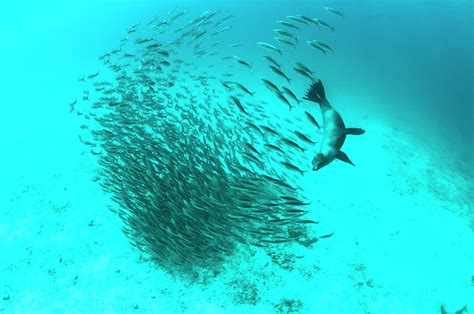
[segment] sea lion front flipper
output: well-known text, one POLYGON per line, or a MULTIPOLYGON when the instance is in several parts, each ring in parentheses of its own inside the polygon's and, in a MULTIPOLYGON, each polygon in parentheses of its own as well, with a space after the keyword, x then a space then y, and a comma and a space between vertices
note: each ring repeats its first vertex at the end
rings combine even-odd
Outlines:
POLYGON ((342 161, 350 164, 354 166, 355 166, 355 165, 344 152, 341 151, 340 150, 336 156, 336 158, 342 161))
POLYGON ((364 130, 360 128, 345 128, 345 133, 347 134, 356 135, 360 135, 365 133, 365 130, 364 130))

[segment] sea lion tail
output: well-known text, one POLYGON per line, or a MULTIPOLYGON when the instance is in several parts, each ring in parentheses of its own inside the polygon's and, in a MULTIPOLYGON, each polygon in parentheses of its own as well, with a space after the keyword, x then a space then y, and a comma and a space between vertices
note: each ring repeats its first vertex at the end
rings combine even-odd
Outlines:
POLYGON ((321 80, 318 79, 311 84, 308 90, 303 98, 304 99, 320 104, 325 101, 326 101, 326 98, 323 84, 322 84, 321 80))

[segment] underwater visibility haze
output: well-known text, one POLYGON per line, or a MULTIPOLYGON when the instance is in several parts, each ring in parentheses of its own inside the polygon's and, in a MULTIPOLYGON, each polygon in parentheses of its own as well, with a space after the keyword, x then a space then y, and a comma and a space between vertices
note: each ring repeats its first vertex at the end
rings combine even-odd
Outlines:
POLYGON ((474 309, 474 143, 473 2, 468 0, 386 1, 315 0, 311 1, 146 1, 116 0, 64 2, 23 0, 1 4, 0 95, 1 176, 0 225, 0 313, 472 313, 474 309))

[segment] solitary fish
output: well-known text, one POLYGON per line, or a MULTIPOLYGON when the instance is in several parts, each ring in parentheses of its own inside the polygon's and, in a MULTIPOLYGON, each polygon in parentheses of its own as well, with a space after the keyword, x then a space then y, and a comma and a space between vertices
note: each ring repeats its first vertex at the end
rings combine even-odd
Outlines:
POLYGON ((277 23, 284 26, 291 28, 297 29, 301 29, 299 27, 289 22, 283 21, 276 21, 276 23, 277 23))
POLYGON ((87 79, 91 79, 97 77, 99 75, 99 71, 98 71, 94 74, 89 75, 88 74, 87 79))
POLYGON ((268 56, 264 56, 265 59, 269 62, 276 66, 276 67, 281 68, 280 64, 275 60, 272 57, 268 56))
POLYGON ((308 23, 305 19, 300 16, 287 16, 288 19, 304 24, 308 24, 308 23))
POLYGON ((252 151, 258 155, 261 153, 253 146, 253 145, 249 143, 245 143, 248 148, 252 151))
POLYGON ((297 97, 290 89, 286 87, 282 87, 283 91, 294 100, 299 104, 301 102, 297 97))
POLYGON ((324 21, 320 19, 314 18, 313 21, 319 25, 325 26, 327 28, 331 29, 333 31, 335 30, 334 27, 333 27, 324 21))
POLYGON ((77 104, 77 100, 76 98, 73 102, 69 103, 70 111, 71 113, 75 111, 75 105, 77 104))
POLYGON ((284 138, 282 139, 281 140, 281 141, 290 146, 294 148, 298 149, 302 152, 305 152, 305 149, 303 148, 295 142, 289 139, 285 138, 284 138))
POLYGON ((312 41, 307 41, 305 42, 314 48, 321 51, 324 54, 326 54, 326 50, 319 45, 314 40, 312 41))
POLYGON ((234 103, 236 104, 240 111, 241 111, 245 114, 248 115, 247 111, 246 111, 238 98, 232 95, 231 97, 234 103))
POLYGON ((284 73, 278 68, 272 65, 269 66, 272 71, 282 77, 286 79, 288 82, 289 84, 291 81, 291 79, 284 73))
POLYGON ((299 62, 295 62, 295 63, 297 66, 297 67, 310 74, 313 74, 313 71, 311 70, 305 65, 299 62))
POLYGON ((230 29, 232 27, 225 27, 211 34, 211 36, 214 36, 219 34, 225 31, 230 29))
POLYGON ((317 24, 313 19, 307 16, 301 15, 300 17, 306 21, 310 23, 317 24))
POLYGON ((282 37, 277 37, 277 36, 273 38, 277 41, 291 46, 294 47, 296 46, 296 44, 287 39, 282 37))
POLYGON ((310 73, 307 72, 299 68, 293 68, 294 71, 310 79, 311 80, 313 80, 313 78, 310 73))
POLYGON ((299 43, 299 39, 293 34, 289 32, 279 29, 273 29, 273 31, 281 36, 287 37, 292 39, 295 40, 296 43, 299 43))
POLYGON ((270 133, 276 136, 280 136, 280 134, 272 128, 268 126, 264 125, 260 125, 261 128, 270 133))
POLYGON ((247 62, 243 60, 236 56, 233 56, 233 59, 239 63, 251 69, 252 69, 252 66, 247 62))
POLYGON ((311 123, 319 129, 320 127, 317 121, 309 112, 305 111, 306 116, 307 118, 310 122, 311 123))
POLYGON ((347 163, 354 165, 347 155, 341 151, 341 148, 344 143, 347 134, 360 135, 365 133, 364 129, 356 128, 346 128, 344 122, 339 114, 329 103, 326 97, 322 81, 318 80, 312 83, 304 98, 309 101, 315 102, 319 104, 322 113, 324 130, 319 153, 317 153, 312 162, 314 172, 327 165, 335 159, 338 159, 347 163))
POLYGON ((335 9, 330 7, 325 6, 324 9, 329 12, 334 13, 332 14, 338 15, 342 17, 343 17, 343 13, 338 10, 335 9))
POLYGON ((280 163, 286 168, 293 171, 300 173, 301 175, 305 175, 304 174, 306 171, 301 170, 301 169, 294 165, 290 163, 284 161, 280 163))
POLYGON ((266 87, 270 90, 274 92, 280 92, 279 88, 273 83, 270 81, 265 79, 261 79, 266 87))
POLYGON ((256 44, 261 47, 266 49, 278 52, 279 54, 283 54, 282 53, 283 50, 276 47, 270 44, 263 42, 257 42, 256 44))
POLYGON ((284 103, 288 105, 290 110, 292 109, 292 105, 291 104, 284 96, 279 90, 277 93, 276 91, 276 96, 284 103))
POLYGON ((254 96, 255 92, 252 92, 249 90, 243 85, 241 83, 235 82, 235 86, 236 85, 242 90, 246 93, 250 95, 250 96, 254 96))
POLYGON ((275 145, 271 144, 264 144, 264 146, 279 152, 282 153, 284 153, 282 149, 275 145))
POLYGON ((328 50, 333 51, 333 49, 327 44, 317 40, 314 40, 312 41, 316 43, 323 48, 328 50))
POLYGON ((298 131, 294 131, 295 135, 303 141, 309 144, 312 144, 313 145, 317 143, 312 140, 306 135, 298 131))

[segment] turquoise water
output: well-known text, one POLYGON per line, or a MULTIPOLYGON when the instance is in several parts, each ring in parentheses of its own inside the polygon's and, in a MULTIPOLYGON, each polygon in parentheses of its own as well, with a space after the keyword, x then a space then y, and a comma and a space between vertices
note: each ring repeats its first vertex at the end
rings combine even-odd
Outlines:
MULTIPOLYGON (((0 312, 11 313, 343 313, 440 313, 442 304, 449 314, 468 306, 464 313, 474 310, 473 103, 473 7, 470 1, 239 1, 128 1, 34 2, 25 0, 0 5, 2 48, 0 52, 2 163, 0 210, 0 312), (177 37, 175 29, 209 11, 219 10, 212 22, 230 14, 234 16, 218 26, 208 25, 208 35, 169 49, 170 70, 179 58, 185 62, 172 80, 176 87, 157 87, 155 93, 194 94, 196 105, 202 105, 201 122, 191 122, 190 126, 210 125, 207 144, 216 143, 215 157, 240 148, 250 137, 266 167, 299 188, 299 197, 310 203, 305 217, 320 223, 308 226, 308 238, 334 234, 308 247, 298 241, 263 247, 241 243, 222 261, 198 269, 173 272, 174 260, 163 255, 157 264, 132 244, 122 231, 124 221, 117 215, 118 203, 99 185, 113 175, 104 171, 90 148, 79 140, 89 134, 80 125, 97 126, 84 113, 99 113, 90 108, 100 93, 91 88, 94 78, 85 83, 77 79, 99 72, 100 80, 114 81, 115 74, 97 58, 121 46, 121 40, 128 37, 130 53, 141 58, 145 49, 133 40, 150 37, 161 43, 177 37), (256 131, 244 126, 248 119, 269 125, 285 136, 297 129, 320 143, 323 134, 306 120, 305 111, 311 112, 322 125, 319 106, 310 102, 294 103, 291 110, 260 82, 263 77, 281 86, 289 86, 300 100, 312 82, 292 70, 296 61, 306 64, 325 85, 327 98, 349 127, 361 127, 367 132, 359 136, 348 136, 343 148, 356 167, 337 160, 317 171, 311 171, 311 162, 320 145, 306 145, 304 153, 277 142, 294 164, 306 172, 301 175, 282 166, 280 160, 267 151, 256 131), (293 22, 300 27, 297 31, 274 23, 296 14, 319 18, 334 26, 334 32, 324 27, 293 22), (160 35, 146 24, 156 18, 162 20, 179 11, 186 11, 160 35), (294 47, 274 41, 274 27, 295 33, 300 42, 294 47), (291 84, 271 71, 262 55, 276 58, 291 84), (251 96, 235 87, 230 93, 219 81, 228 79, 244 84, 256 96, 251 96), (323 54, 304 42, 315 39, 329 44, 333 50, 323 54), (255 45, 262 40, 284 49, 282 55, 255 45), (250 115, 242 114, 229 99, 229 95, 237 95, 250 115), (199 41, 207 54, 198 59, 192 47, 199 41), (209 78, 205 87, 189 77, 195 73, 209 78), (228 137, 226 146, 214 135, 224 132, 238 137, 228 137), (343 18, 324 10, 326 5, 344 13, 343 18), (251 64, 251 69, 234 61, 235 55, 251 64), (137 33, 127 33, 128 28, 140 22, 137 33), (215 36, 209 34, 226 26, 231 28, 215 36), (83 90, 90 90, 90 101, 83 101, 83 90), (210 107, 206 107, 206 96, 212 94, 210 107), (77 99, 73 113, 68 105, 77 99), (218 120, 212 115, 224 111, 218 120)), ((170 95, 159 101, 176 116, 189 109, 181 99, 170 95)), ((174 201, 189 194, 200 200, 204 196, 188 184, 188 190, 172 195, 174 201)), ((207 208, 213 217, 226 210, 227 203, 207 208)), ((157 120, 156 125, 169 127, 176 122, 171 116, 157 120)), ((171 192, 172 187, 161 188, 159 196, 171 192)), ((223 190, 214 189, 212 195, 224 194, 223 190)), ((260 205, 261 197, 248 202, 260 205)), ((128 112, 127 118, 141 117, 128 112)), ((136 126, 146 124, 138 118, 136 126)), ((199 221, 211 221, 195 215, 199 221)))

